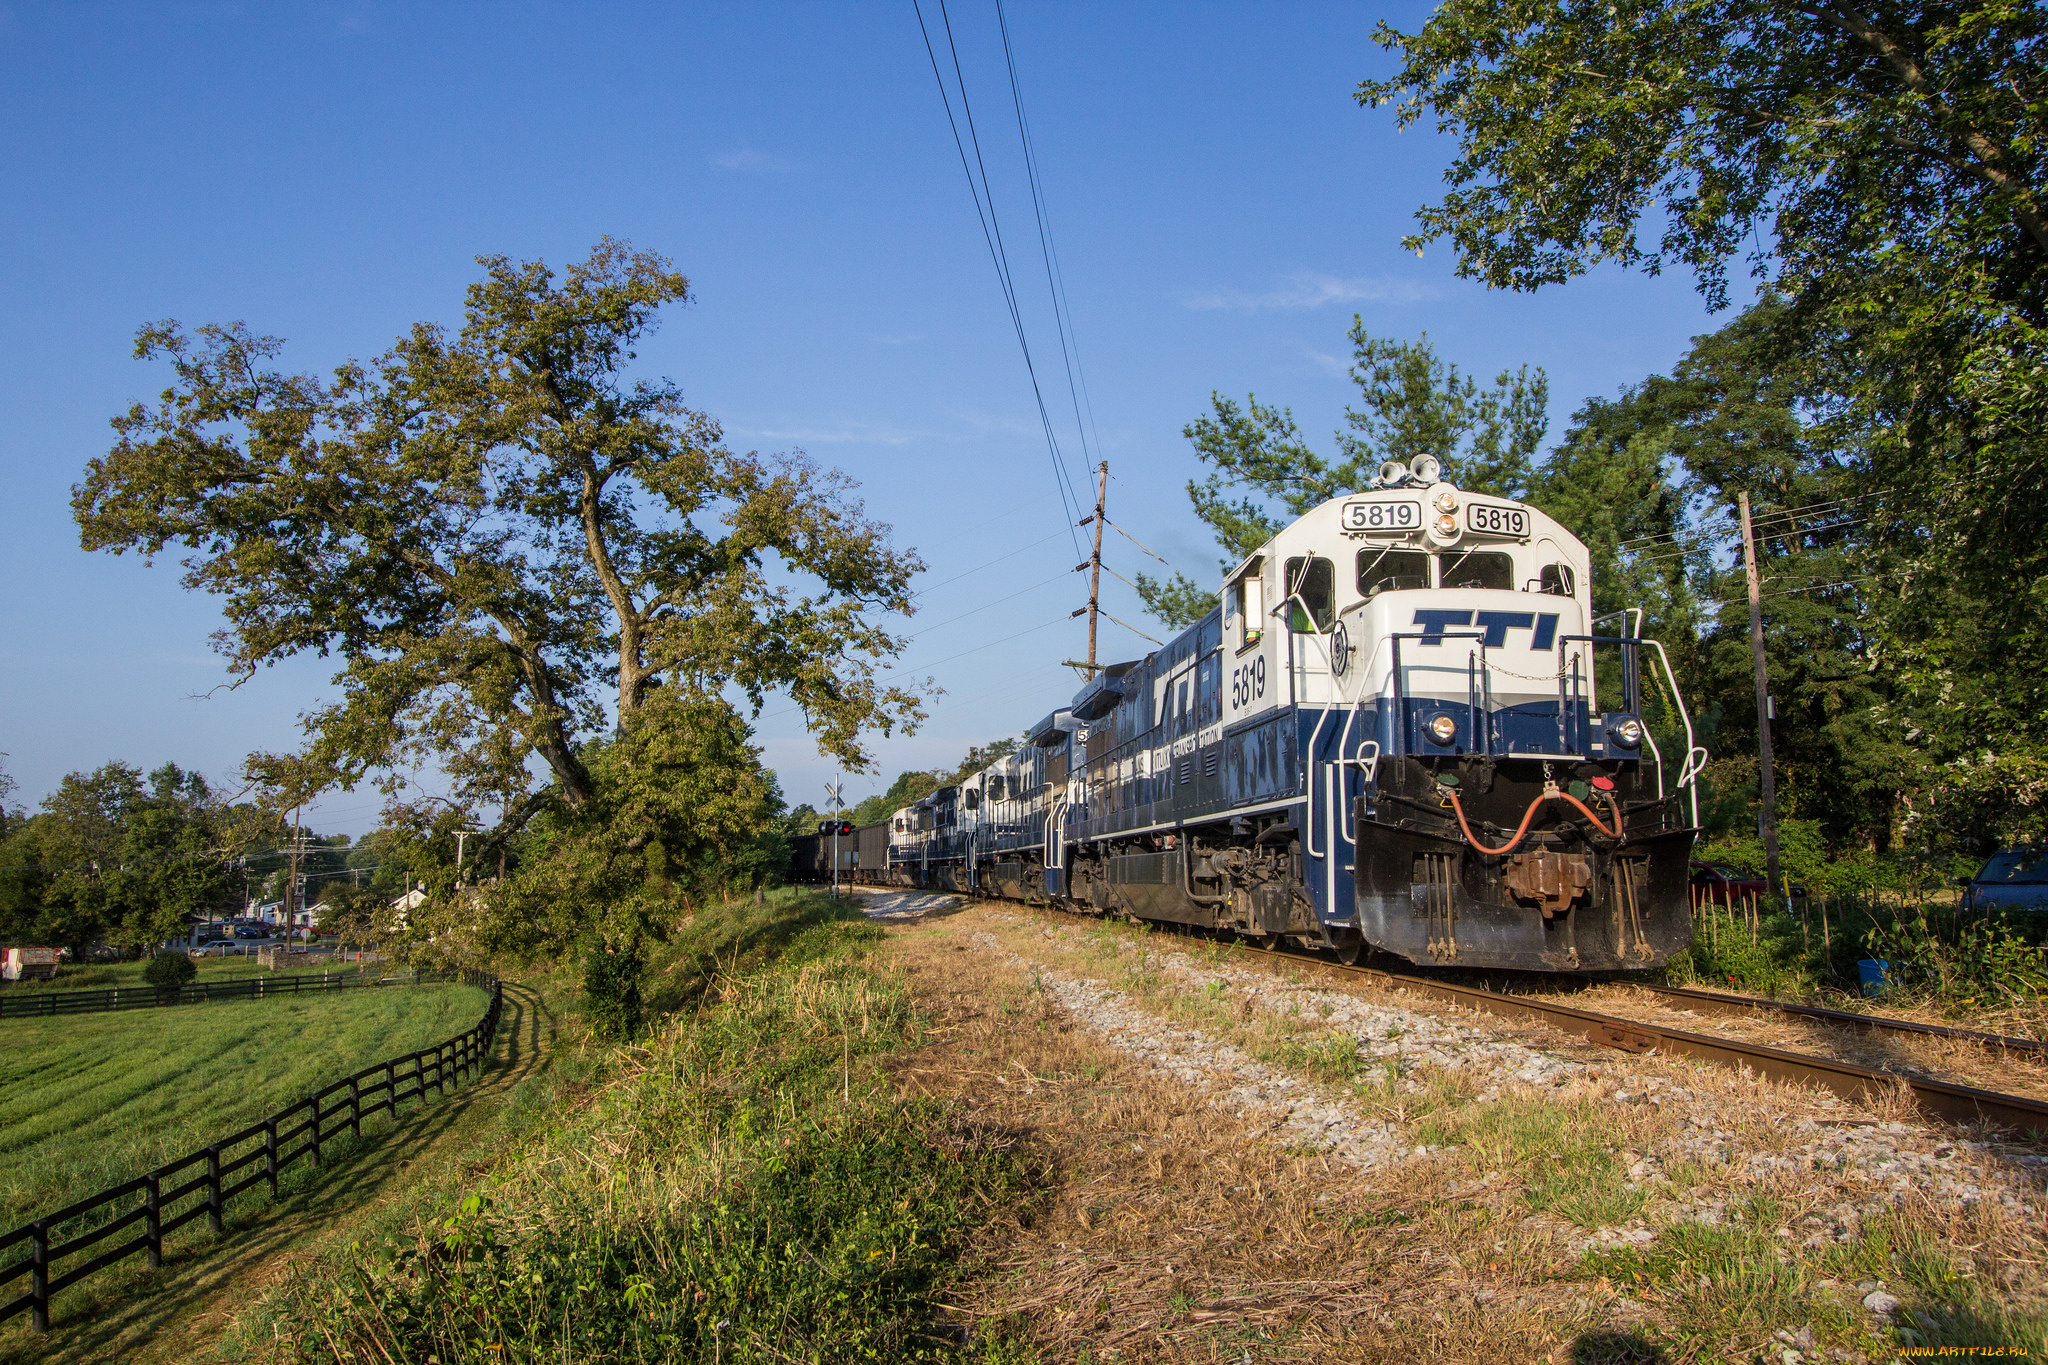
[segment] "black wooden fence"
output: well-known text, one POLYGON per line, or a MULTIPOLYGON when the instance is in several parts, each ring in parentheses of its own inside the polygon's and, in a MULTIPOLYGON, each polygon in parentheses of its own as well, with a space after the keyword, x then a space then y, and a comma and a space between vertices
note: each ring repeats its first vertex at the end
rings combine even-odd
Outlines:
POLYGON ((475 1027, 436 1046, 385 1061, 339 1081, 229 1137, 122 1184, 100 1192, 0 1236, 0 1259, 27 1242, 27 1258, 0 1265, 0 1290, 27 1275, 28 1292, 0 1305, 0 1323, 26 1310, 36 1331, 47 1329, 50 1297, 118 1261, 146 1251, 151 1268, 161 1264, 165 1236, 203 1215, 214 1233, 222 1230, 226 1202, 262 1182, 276 1195, 280 1173, 304 1156, 317 1168, 322 1146, 346 1133, 360 1137, 364 1115, 382 1110, 395 1120, 399 1104, 425 1096, 429 1086, 439 1095, 487 1060, 502 1012, 503 983, 482 973, 465 972, 444 978, 482 987, 489 992, 489 1008, 475 1027), (58 1267, 139 1226, 141 1231, 65 1270, 58 1267), (136 1205, 115 1217, 104 1213, 107 1207, 138 1196, 136 1205), (95 1213, 108 1220, 81 1232, 74 1229, 95 1213))
POLYGON ((356 973, 315 976, 259 976, 207 983, 192 982, 178 988, 157 988, 149 985, 64 992, 22 991, 0 992, 0 1018, 37 1017, 181 1005, 223 1000, 265 998, 278 995, 455 980, 455 976, 444 973, 414 973, 385 977, 356 973))

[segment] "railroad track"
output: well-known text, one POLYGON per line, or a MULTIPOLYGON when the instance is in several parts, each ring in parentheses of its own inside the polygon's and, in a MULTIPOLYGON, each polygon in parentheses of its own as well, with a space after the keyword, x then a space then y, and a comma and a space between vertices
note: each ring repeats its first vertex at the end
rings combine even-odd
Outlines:
MULTIPOLYGON (((1662 1052, 1750 1070, 1773 1079, 1820 1086, 1847 1100, 1875 1097, 1905 1086, 1924 1114, 1956 1124, 1991 1123, 2028 1142, 2048 1143, 2048 1102, 1786 1050, 1762 1044, 1701 1034, 1568 1006, 1542 997, 1515 995, 1423 977, 1342 964, 1321 956, 1239 943, 1241 950, 1268 961, 1275 971, 1297 965, 1368 982, 1384 990, 1402 990, 1496 1016, 1544 1023, 1602 1046, 1633 1053, 1662 1052)), ((1641 987, 1695 1011, 1731 1015, 1779 1014, 1842 1027, 1964 1040, 2019 1053, 2048 1054, 2048 1045, 2032 1040, 1682 988, 1641 987)), ((1032 907, 1075 919, 1093 918, 1053 907, 1032 907)))
MULTIPOLYGON (((1610 1048, 1633 1053, 1663 1052, 1751 1070, 1774 1079, 1820 1086, 1850 1100, 1883 1094, 1904 1085, 1924 1113, 1954 1123, 1990 1122, 2031 1141, 2048 1142, 2048 1102, 1783 1050, 1762 1044, 1700 1034, 1572 1007, 1539 997, 1515 995, 1361 966, 1349 966, 1309 955, 1246 945, 1244 950, 1268 960, 1276 971, 1287 965, 1302 965, 1367 981, 1385 990, 1399 989, 1502 1017, 1542 1022, 1610 1048)), ((1916 1023, 1678 988, 1642 988, 1685 1002, 1689 1007, 1727 1014, 1778 1013, 1867 1029, 1958 1038, 2017 1051, 2048 1052, 2042 1043, 1916 1023)))

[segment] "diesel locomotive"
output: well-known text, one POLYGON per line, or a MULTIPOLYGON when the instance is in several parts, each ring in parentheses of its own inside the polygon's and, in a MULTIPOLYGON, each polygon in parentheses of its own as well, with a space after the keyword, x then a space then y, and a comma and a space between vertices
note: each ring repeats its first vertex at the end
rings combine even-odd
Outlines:
MULTIPOLYGON (((1696 780, 1704 761, 1662 646, 1640 635, 1640 612, 1594 618, 1587 548, 1543 511, 1511 499, 1465 492, 1444 479, 1435 458, 1387 463, 1370 489, 1316 506, 1229 572, 1210 614, 1146 658, 1101 668, 1070 700, 1030 726, 1017 753, 835 842, 843 880, 949 890, 1218 929, 1261 941, 1288 939, 1356 961, 1371 951, 1426 965, 1570 972, 1652 967, 1689 943, 1688 861, 1697 822, 1696 780), (1668 763, 1644 717, 1645 687, 1660 689, 1661 714, 1685 746, 1668 763)), ((797 855, 809 875, 830 879, 835 840, 823 837, 797 855)))

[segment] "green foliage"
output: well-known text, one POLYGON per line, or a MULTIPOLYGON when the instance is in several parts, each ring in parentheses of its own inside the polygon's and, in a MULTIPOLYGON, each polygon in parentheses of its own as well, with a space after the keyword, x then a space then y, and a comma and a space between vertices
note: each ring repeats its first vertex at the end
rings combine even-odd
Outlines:
MULTIPOLYGON (((1421 212, 1413 248, 1449 235, 1464 274, 1517 290, 1568 280, 1602 262, 1691 268, 1713 307, 1727 303, 1726 262, 1741 252, 1769 284, 1763 301, 1641 398, 1679 419, 1675 450, 1723 508, 1745 487, 1767 511, 1831 501, 1827 514, 1765 537, 1774 671, 1804 712, 1787 726, 1794 807, 1829 824, 1831 839, 1884 844, 1897 827, 1930 852, 2048 834, 2039 790, 2048 754, 2048 550, 2033 510, 2048 503, 2048 29, 2048 9, 2028 3, 1969 10, 1910 4, 1867 14, 1843 5, 1770 6, 1757 0, 1649 1, 1602 9, 1451 0, 1412 35, 1382 24, 1376 38, 1402 58, 1398 74, 1359 86, 1361 103, 1397 103, 1403 125, 1429 118, 1459 142, 1446 197, 1421 212)), ((1755 733, 1734 701, 1742 671, 1738 623, 1726 617, 1701 666, 1725 722, 1724 749, 1745 750, 1755 733)))
POLYGON ((176 990, 197 976, 197 965, 184 951, 166 950, 153 954, 144 968, 143 979, 148 984, 164 991, 176 990))
MULTIPOLYGON (((722 698, 664 695, 631 716, 614 740, 584 746, 591 795, 580 807, 557 806, 543 815, 520 845, 520 875, 481 894, 485 947, 530 954, 588 941, 593 934, 614 946, 665 933, 692 900, 725 887, 763 885, 786 864, 786 846, 778 826, 782 799, 742 720, 722 698)), ((435 901, 442 916, 473 924, 476 918, 452 896, 435 901)))
POLYGON ((1168 580, 1162 581, 1142 572, 1135 576, 1133 583, 1147 612, 1170 627, 1180 630, 1196 624, 1219 606, 1217 594, 1176 571, 1168 580))
POLYGON ((238 881, 227 861, 235 845, 234 816, 197 775, 168 763, 149 774, 117 761, 90 773, 69 773, 34 816, 11 830, 0 844, 0 936, 69 946, 78 960, 101 941, 140 951, 184 933, 186 913, 214 913, 233 906, 238 881))
POLYGON ((801 459, 730 452, 712 418, 683 406, 678 385, 625 373, 662 308, 688 298, 688 282, 663 259, 608 239, 559 278, 542 263, 483 257, 485 278, 469 288, 460 332, 418 323, 371 363, 343 362, 326 380, 272 369, 283 343, 236 326, 147 325, 137 334, 137 357, 167 361, 174 376, 159 406, 136 405, 114 422, 119 439, 73 492, 85 548, 185 553, 186 584, 224 599, 223 650, 238 671, 310 651, 340 656, 339 700, 310 713, 303 753, 251 756, 251 772, 284 803, 379 772, 391 783, 422 762, 440 767, 466 811, 499 810, 498 826, 475 851, 487 858, 542 808, 581 809, 601 799, 586 753, 615 723, 635 735, 639 717, 671 692, 710 698, 729 688, 758 707, 770 687, 793 695, 822 747, 858 769, 867 759, 860 737, 920 719, 916 697, 879 681, 878 665, 902 645, 872 614, 910 611, 909 582, 921 563, 888 547, 887 528, 868 519, 842 479, 801 459), (552 785, 538 788, 527 762, 544 763, 552 785), (615 713, 600 693, 615 682, 615 713))
MULTIPOLYGON (((598 1106, 569 1119, 556 1141, 599 1157, 534 1185, 510 1168, 492 1198, 475 1195, 415 1246, 358 1249, 338 1275, 310 1276, 293 1290, 298 1346, 311 1358, 516 1362, 669 1360, 710 1362, 971 1360, 984 1354, 938 1325, 937 1300, 958 1275, 967 1234, 1023 1194, 1027 1171, 1011 1143, 929 1103, 895 1099, 875 1060, 916 1040, 919 1026, 903 988, 865 960, 877 931, 861 921, 803 925, 803 901, 778 903, 794 933, 769 962, 723 976, 717 1006, 649 1042, 651 1063, 610 1081, 598 1106)), ((990 1343, 987 1358, 1018 1359, 1007 1340, 990 1343)))
MULTIPOLYGON (((1426 336, 1412 342, 1372 337, 1357 318, 1350 332, 1359 402, 1346 410, 1346 429, 1336 433, 1337 455, 1328 459, 1309 449, 1290 411, 1247 398, 1245 405, 1213 392, 1211 412, 1183 429, 1200 460, 1215 472, 1187 487, 1196 514, 1213 532, 1225 555, 1226 570, 1253 552, 1285 524, 1282 512, 1296 517, 1329 498, 1369 487, 1383 461, 1432 454, 1444 464, 1446 476, 1475 491, 1518 497, 1527 487, 1546 426, 1547 380, 1542 370, 1502 371, 1488 389, 1440 358, 1426 336)), ((1148 611, 1173 626, 1193 624, 1214 607, 1214 596, 1178 573, 1166 583, 1142 576, 1137 586, 1148 611)))
POLYGON ((584 977, 583 1012, 585 1023, 593 1039, 602 1042, 630 1041, 640 1029, 643 1019, 642 979, 645 971, 645 960, 636 944, 630 947, 614 949, 598 947, 588 957, 584 977))

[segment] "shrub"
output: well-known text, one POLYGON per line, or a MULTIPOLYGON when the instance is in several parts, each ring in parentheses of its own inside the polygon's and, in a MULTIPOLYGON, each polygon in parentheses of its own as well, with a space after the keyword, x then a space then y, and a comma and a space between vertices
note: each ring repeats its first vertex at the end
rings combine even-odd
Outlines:
POLYGON ((187 954, 176 950, 158 951, 144 968, 143 977, 147 983, 161 990, 175 990, 191 980, 197 975, 197 966, 187 954))
POLYGON ((631 1038, 640 1026, 643 1012, 641 985, 644 964, 640 949, 636 946, 611 951, 601 946, 591 953, 586 969, 584 985, 584 1016, 592 1037, 600 1041, 623 1041, 631 1038))

